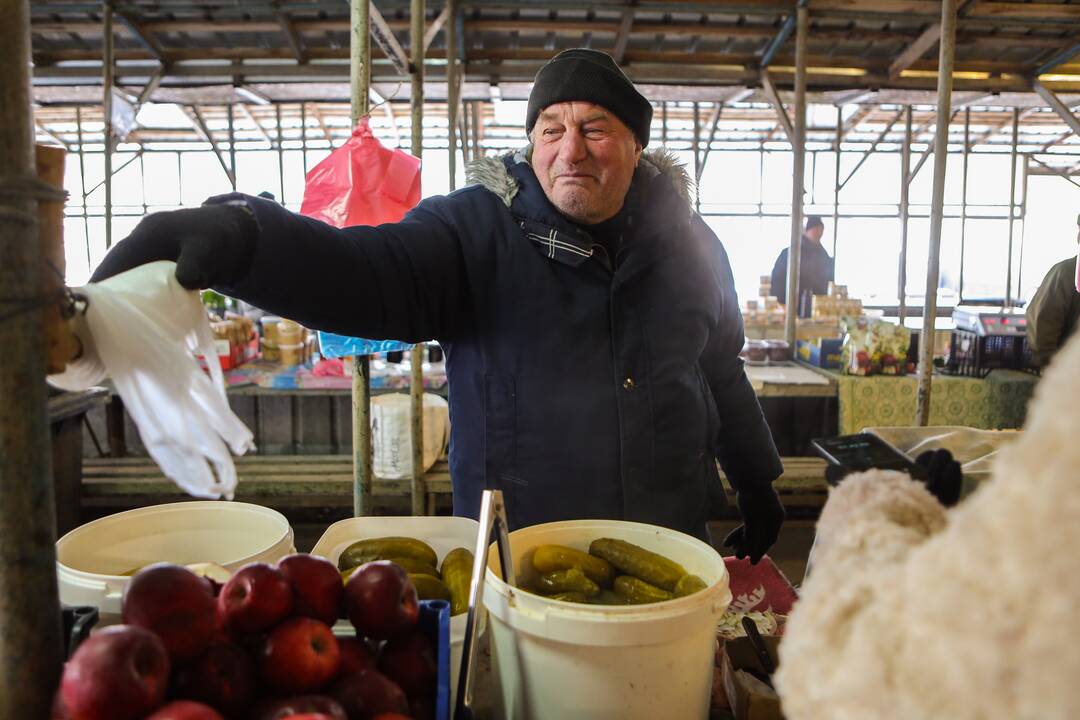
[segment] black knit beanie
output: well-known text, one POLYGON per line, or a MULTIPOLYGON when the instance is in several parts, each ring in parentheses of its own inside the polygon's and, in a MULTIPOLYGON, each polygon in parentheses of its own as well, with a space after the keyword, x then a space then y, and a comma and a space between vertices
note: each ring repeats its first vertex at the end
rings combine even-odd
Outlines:
POLYGON ((611 112, 629 127, 644 147, 648 144, 653 110, 652 105, 637 90, 611 57, 603 52, 581 48, 561 52, 541 68, 535 78, 528 102, 526 125, 527 132, 531 133, 539 115, 546 107, 560 102, 583 101, 599 105, 611 112))

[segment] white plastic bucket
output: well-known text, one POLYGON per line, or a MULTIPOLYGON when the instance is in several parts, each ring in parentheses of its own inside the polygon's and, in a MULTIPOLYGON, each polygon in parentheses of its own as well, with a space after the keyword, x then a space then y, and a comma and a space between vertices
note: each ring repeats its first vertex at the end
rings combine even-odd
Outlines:
MULTIPOLYGON (((480 525, 470 518, 437 516, 391 516, 350 518, 336 522, 330 526, 312 549, 312 554, 324 557, 336 564, 341 553, 350 545, 358 540, 391 536, 401 536, 410 537, 424 541, 436 551, 440 564, 445 555, 455 548, 464 547, 473 552, 480 525)), ((455 701, 462 654, 467 614, 450 617, 450 636, 451 648, 450 659, 452 708, 455 701)), ((342 620, 334 629, 344 634, 353 634, 352 626, 342 620)))
POLYGON ((56 544, 60 601, 66 604, 98 606, 102 624, 119 622, 121 597, 129 578, 125 573, 156 562, 171 562, 179 564, 216 563, 233 571, 250 562, 274 562, 295 551, 292 530, 286 518, 277 511, 253 504, 224 501, 191 501, 153 506, 114 514, 83 525, 64 535, 56 544))
POLYGON ((494 544, 489 553, 484 598, 491 625, 492 650, 503 717, 535 720, 665 718, 706 718, 709 712, 716 644, 716 623, 731 601, 726 568, 720 555, 706 543, 684 534, 655 526, 621 521, 585 520, 550 523, 517 530, 509 535, 518 582, 536 578, 531 559, 534 548, 543 544, 559 544, 586 550, 592 540, 603 537, 623 539, 670 558, 707 582, 707 590, 667 602, 634 606, 592 606, 552 600, 507 586, 499 573, 498 554, 494 544))

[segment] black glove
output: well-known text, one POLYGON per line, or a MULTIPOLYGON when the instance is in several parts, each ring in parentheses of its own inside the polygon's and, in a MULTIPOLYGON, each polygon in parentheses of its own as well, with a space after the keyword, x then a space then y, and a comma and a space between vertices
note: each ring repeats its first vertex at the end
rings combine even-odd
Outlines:
POLYGON ((928 490, 946 507, 952 507, 959 501, 962 485, 963 475, 961 465, 956 461, 948 450, 940 449, 923 452, 917 457, 916 463, 924 474, 923 480, 928 490))
POLYGON ((777 493, 771 485, 750 488, 737 492, 737 503, 744 523, 728 534, 724 541, 723 546, 732 548, 737 558, 749 557, 752 564, 758 563, 777 539, 786 515, 777 493))
MULTIPOLYGON (((911 474, 913 478, 923 482, 931 493, 946 507, 953 507, 959 500, 963 478, 961 465, 956 461, 948 450, 940 449, 923 452, 915 461, 916 467, 911 474)), ((833 486, 839 484, 851 471, 839 465, 827 465, 825 472, 826 481, 833 486)))
POLYGON ((92 275, 90 282, 98 282, 141 265, 160 260, 176 261, 176 279, 185 288, 195 290, 230 284, 243 278, 250 267, 258 235, 258 227, 250 210, 236 205, 213 204, 200 207, 152 214, 144 218, 128 236, 113 247, 92 275))

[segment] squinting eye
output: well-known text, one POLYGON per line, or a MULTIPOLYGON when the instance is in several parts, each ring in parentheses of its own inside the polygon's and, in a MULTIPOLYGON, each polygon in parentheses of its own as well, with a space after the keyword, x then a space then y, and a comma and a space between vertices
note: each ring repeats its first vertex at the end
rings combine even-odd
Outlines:
POLYGON ((547 136, 552 135, 559 134, 560 130, 550 128, 543 131, 543 135, 547 136))

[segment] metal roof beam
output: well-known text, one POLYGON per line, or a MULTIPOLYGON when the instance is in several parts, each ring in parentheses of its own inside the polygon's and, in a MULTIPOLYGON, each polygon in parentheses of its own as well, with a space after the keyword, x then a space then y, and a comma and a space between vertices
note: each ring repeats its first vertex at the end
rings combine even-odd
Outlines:
POLYGON ((794 128, 790 118, 787 113, 780 98, 777 90, 773 82, 768 69, 765 68, 760 71, 760 76, 763 87, 777 115, 779 123, 783 127, 789 141, 794 143, 794 128))
POLYGON ((1080 136, 1080 121, 1055 93, 1036 79, 1032 84, 1033 89, 1038 93, 1052 110, 1061 118, 1074 134, 1080 136))
POLYGON ((399 74, 405 76, 409 75, 411 66, 408 57, 374 2, 370 2, 370 13, 372 37, 395 67, 399 74))
POLYGON ((634 12, 631 8, 623 11, 618 28, 616 32, 616 39, 614 48, 612 52, 612 56, 616 63, 622 65, 634 19, 634 12))
POLYGON ((932 23, 923 31, 921 35, 908 45, 890 65, 887 76, 892 80, 897 78, 905 70, 909 68, 939 42, 941 34, 941 23, 932 23))
POLYGON ((1060 65, 1067 63, 1075 57, 1080 54, 1080 41, 1079 41, 1057 53, 1037 68, 1035 72, 1036 76, 1046 73, 1060 65))
POLYGON ((767 68, 773 60, 781 47, 790 37, 795 28, 796 22, 796 15, 793 13, 786 18, 777 34, 770 42, 763 52, 760 62, 760 68, 767 68))
POLYGON ((198 107, 194 106, 182 106, 185 113, 188 117, 197 133, 202 137, 204 141, 209 143, 220 165, 225 173, 231 184, 235 186, 235 177, 233 171, 229 166, 213 137, 198 107))
POLYGON ((443 29, 449 17, 449 6, 445 7, 428 27, 424 36, 424 49, 426 53, 436 37, 443 29))

